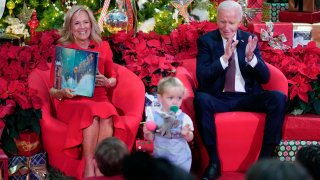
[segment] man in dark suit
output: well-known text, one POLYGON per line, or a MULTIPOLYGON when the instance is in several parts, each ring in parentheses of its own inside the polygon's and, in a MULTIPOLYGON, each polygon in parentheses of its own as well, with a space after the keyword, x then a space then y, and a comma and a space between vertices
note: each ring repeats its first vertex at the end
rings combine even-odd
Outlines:
POLYGON ((270 74, 268 68, 262 58, 257 45, 257 38, 251 34, 238 29, 241 23, 242 15, 243 14, 241 6, 236 2, 232 1, 224 1, 219 6, 217 12, 217 23, 218 29, 210 32, 202 36, 198 39, 198 51, 196 69, 196 74, 199 86, 195 94, 194 105, 200 132, 210 159, 209 164, 203 176, 203 179, 214 179, 220 176, 221 172, 219 159, 216 144, 216 128, 213 114, 218 112, 241 111, 266 112, 266 119, 263 142, 259 158, 271 157, 272 152, 275 146, 278 145, 281 139, 281 131, 285 115, 286 101, 286 96, 282 93, 278 91, 263 91, 261 85, 268 82, 270 74))

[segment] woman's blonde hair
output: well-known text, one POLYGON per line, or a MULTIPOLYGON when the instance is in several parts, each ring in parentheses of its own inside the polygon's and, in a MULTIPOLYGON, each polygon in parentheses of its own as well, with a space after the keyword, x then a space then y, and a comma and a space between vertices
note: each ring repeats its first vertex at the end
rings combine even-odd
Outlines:
POLYGON ((101 36, 101 32, 98 26, 98 24, 91 10, 85 6, 79 5, 74 5, 67 13, 65 16, 64 20, 64 24, 61 30, 60 31, 60 38, 58 41, 60 44, 67 45, 74 41, 74 38, 71 31, 71 24, 72 18, 75 14, 81 12, 79 11, 83 11, 87 13, 89 17, 89 19, 91 23, 91 29, 90 40, 92 40, 98 43, 102 42, 101 36))
POLYGON ((182 82, 177 78, 175 77, 173 77, 169 76, 171 77, 166 77, 161 79, 158 84, 157 89, 157 93, 161 95, 165 92, 166 88, 171 87, 177 87, 181 88, 181 89, 185 94, 186 90, 186 89, 182 82))

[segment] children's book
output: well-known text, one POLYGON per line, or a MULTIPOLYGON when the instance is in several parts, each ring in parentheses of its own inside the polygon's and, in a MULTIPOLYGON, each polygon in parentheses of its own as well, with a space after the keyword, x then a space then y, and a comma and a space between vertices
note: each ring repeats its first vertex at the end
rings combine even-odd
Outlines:
POLYGON ((97 67, 99 54, 98 52, 68 48, 63 47, 59 46, 55 46, 55 53, 55 88, 60 89, 69 88, 74 90, 74 94, 83 96, 92 97, 94 92, 95 84, 95 79, 97 71, 97 67))

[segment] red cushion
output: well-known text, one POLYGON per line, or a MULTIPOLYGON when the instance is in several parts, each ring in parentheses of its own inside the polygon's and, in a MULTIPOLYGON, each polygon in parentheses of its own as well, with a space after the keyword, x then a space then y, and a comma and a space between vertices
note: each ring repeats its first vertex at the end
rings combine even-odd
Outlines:
POLYGON ((312 114, 307 114, 303 115, 296 116, 292 115, 287 115, 285 121, 283 129, 283 139, 286 140, 307 140, 320 141, 320 115, 312 114))

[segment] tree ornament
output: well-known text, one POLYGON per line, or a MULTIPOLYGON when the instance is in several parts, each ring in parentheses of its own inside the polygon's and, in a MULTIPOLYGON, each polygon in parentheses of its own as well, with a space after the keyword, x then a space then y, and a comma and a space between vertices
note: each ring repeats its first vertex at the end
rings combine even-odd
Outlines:
POLYGON ((179 12, 180 15, 184 18, 186 23, 189 23, 190 21, 190 17, 188 11, 188 7, 192 2, 194 0, 172 0, 171 3, 179 12))
POLYGON ((64 3, 65 4, 67 9, 71 9, 72 6, 77 4, 77 1, 75 0, 62 0, 65 1, 61 3, 63 4, 64 3))
POLYGON ((22 9, 20 14, 18 14, 18 18, 20 19, 22 23, 27 24, 28 22, 29 21, 30 21, 32 14, 34 10, 35 9, 29 9, 26 4, 27 3, 24 3, 23 8, 24 9, 22 9))
POLYGON ((35 34, 35 30, 40 24, 37 18, 36 11, 34 10, 32 14, 31 20, 26 24, 30 27, 31 34, 31 38, 33 38, 35 34))
POLYGON ((108 31, 113 34, 118 32, 119 31, 123 30, 127 30, 128 22, 128 18, 126 14, 125 14, 123 10, 121 10, 115 9, 111 11, 105 16, 105 20, 104 20, 108 31))
POLYGON ((9 10, 9 16, 11 16, 12 18, 13 14, 13 10, 15 7, 15 3, 11 0, 8 2, 7 2, 6 6, 9 10))
POLYGON ((21 0, 15 0, 16 5, 17 4, 19 4, 23 1, 21 0))

